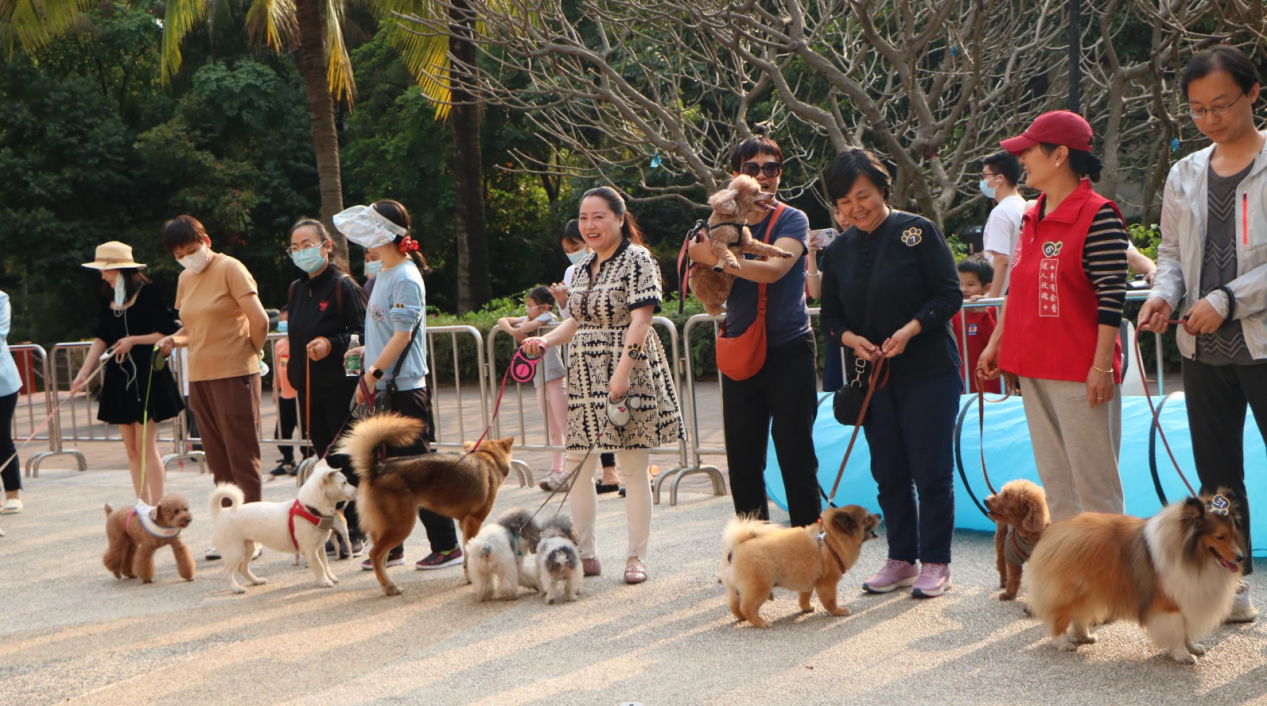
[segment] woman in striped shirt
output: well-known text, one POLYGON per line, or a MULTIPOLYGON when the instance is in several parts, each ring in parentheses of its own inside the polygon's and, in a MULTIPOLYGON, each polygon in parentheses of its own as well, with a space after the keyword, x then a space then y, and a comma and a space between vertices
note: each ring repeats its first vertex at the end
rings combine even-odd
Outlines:
POLYGON ((1101 162, 1091 154, 1092 128, 1081 116, 1065 110, 1041 115, 1022 135, 1002 142, 1003 148, 1021 158, 1027 175, 1027 185, 1042 192, 1035 206, 1025 214, 1006 301, 998 325, 978 364, 992 380, 1002 372, 1018 377, 1038 471, 1046 493, 1053 522, 1087 511, 1121 514, 1125 506, 1118 467, 1121 432, 1120 392, 1122 360, 1118 331, 1125 302, 1128 236, 1117 205, 1095 193, 1090 184, 1100 178, 1101 162))

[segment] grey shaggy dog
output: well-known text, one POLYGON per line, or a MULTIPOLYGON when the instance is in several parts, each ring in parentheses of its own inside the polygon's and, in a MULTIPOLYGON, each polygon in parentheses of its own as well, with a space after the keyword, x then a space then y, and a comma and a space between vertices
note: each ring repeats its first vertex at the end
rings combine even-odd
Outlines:
POLYGON ((492 523, 484 525, 480 532, 467 544, 470 579, 475 591, 475 601, 489 601, 494 599, 513 600, 517 598, 519 585, 536 589, 536 583, 525 570, 524 557, 535 551, 542 537, 541 530, 532 519, 531 513, 521 507, 505 511, 492 523))
POLYGON ((547 604, 553 604, 560 599, 570 602, 575 600, 579 594, 583 574, 578 549, 579 538, 569 517, 554 517, 543 524, 536 556, 537 566, 537 575, 541 588, 545 593, 547 604))

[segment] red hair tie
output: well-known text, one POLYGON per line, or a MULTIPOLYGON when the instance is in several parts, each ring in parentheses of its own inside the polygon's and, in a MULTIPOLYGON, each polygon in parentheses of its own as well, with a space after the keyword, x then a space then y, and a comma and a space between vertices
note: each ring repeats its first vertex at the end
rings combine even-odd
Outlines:
POLYGON ((404 237, 398 245, 398 249, 401 254, 406 254, 410 252, 416 252, 420 249, 417 241, 413 240, 409 235, 405 235, 404 237))

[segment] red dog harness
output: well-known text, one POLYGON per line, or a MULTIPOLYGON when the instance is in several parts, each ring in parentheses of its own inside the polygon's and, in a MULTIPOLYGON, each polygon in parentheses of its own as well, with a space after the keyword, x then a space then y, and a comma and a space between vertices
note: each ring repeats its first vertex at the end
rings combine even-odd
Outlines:
POLYGON ((288 519, 288 527, 292 541, 297 551, 299 547, 295 534, 295 517, 298 516, 311 523, 319 529, 330 529, 333 521, 332 517, 323 516, 312 511, 296 499, 293 504, 289 512, 288 519))

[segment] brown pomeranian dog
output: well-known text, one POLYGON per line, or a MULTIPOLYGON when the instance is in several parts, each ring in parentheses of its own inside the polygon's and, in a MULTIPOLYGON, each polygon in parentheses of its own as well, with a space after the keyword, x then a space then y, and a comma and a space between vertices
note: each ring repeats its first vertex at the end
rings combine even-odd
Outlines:
POLYGON ((824 608, 833 616, 849 615, 849 610, 837 604, 837 583, 857 561, 863 542, 876 537, 875 530, 882 518, 855 504, 825 511, 819 524, 803 527, 785 528, 766 522, 740 517, 731 520, 724 533, 721 578, 728 592, 730 610, 739 621, 747 620, 755 627, 763 628, 769 625, 758 613, 762 605, 771 598, 774 586, 799 592, 800 607, 803 612, 812 612, 811 595, 816 592, 824 608))
POLYGON ((1028 560, 1044 531, 1051 522, 1043 488, 1028 480, 1013 480, 1003 485, 999 493, 985 497, 984 504, 991 520, 997 523, 995 538, 996 564, 1003 593, 998 597, 1003 601, 1015 600, 1020 589, 1024 563, 1028 560))
POLYGON ((385 574, 384 559, 388 552, 409 537, 416 523, 416 509, 422 507, 458 521, 465 542, 475 537, 494 506, 498 490, 510 471, 512 438, 484 440, 475 451, 473 442, 465 442, 465 454, 436 454, 391 458, 380 464, 375 451, 381 446, 407 446, 422 432, 422 421, 391 413, 372 416, 356 424, 339 446, 338 452, 349 455, 359 479, 357 502, 360 525, 372 541, 369 557, 381 586, 387 595, 399 595, 402 589, 385 574))
POLYGON ((1128 516, 1086 513, 1056 523, 1047 529, 1031 557, 1027 580, 1027 595, 1032 612, 1046 623, 1054 645, 1063 650, 1075 650, 1078 644, 1096 641, 1089 628, 1098 621, 1131 620, 1145 628, 1156 645, 1178 662, 1191 664, 1207 650, 1195 641, 1216 627, 1229 614, 1241 574, 1241 538, 1235 526, 1236 510, 1223 490, 1213 496, 1178 501, 1147 520, 1128 516))
POLYGON ((166 493, 157 506, 126 507, 115 510, 108 504, 103 507, 107 518, 106 530, 109 544, 103 558, 103 564, 117 578, 141 578, 144 583, 151 583, 155 575, 154 552, 163 547, 172 547, 179 575, 187 581, 194 579, 195 563, 191 552, 181 539, 179 532, 190 525, 192 518, 186 498, 178 493, 166 493))

